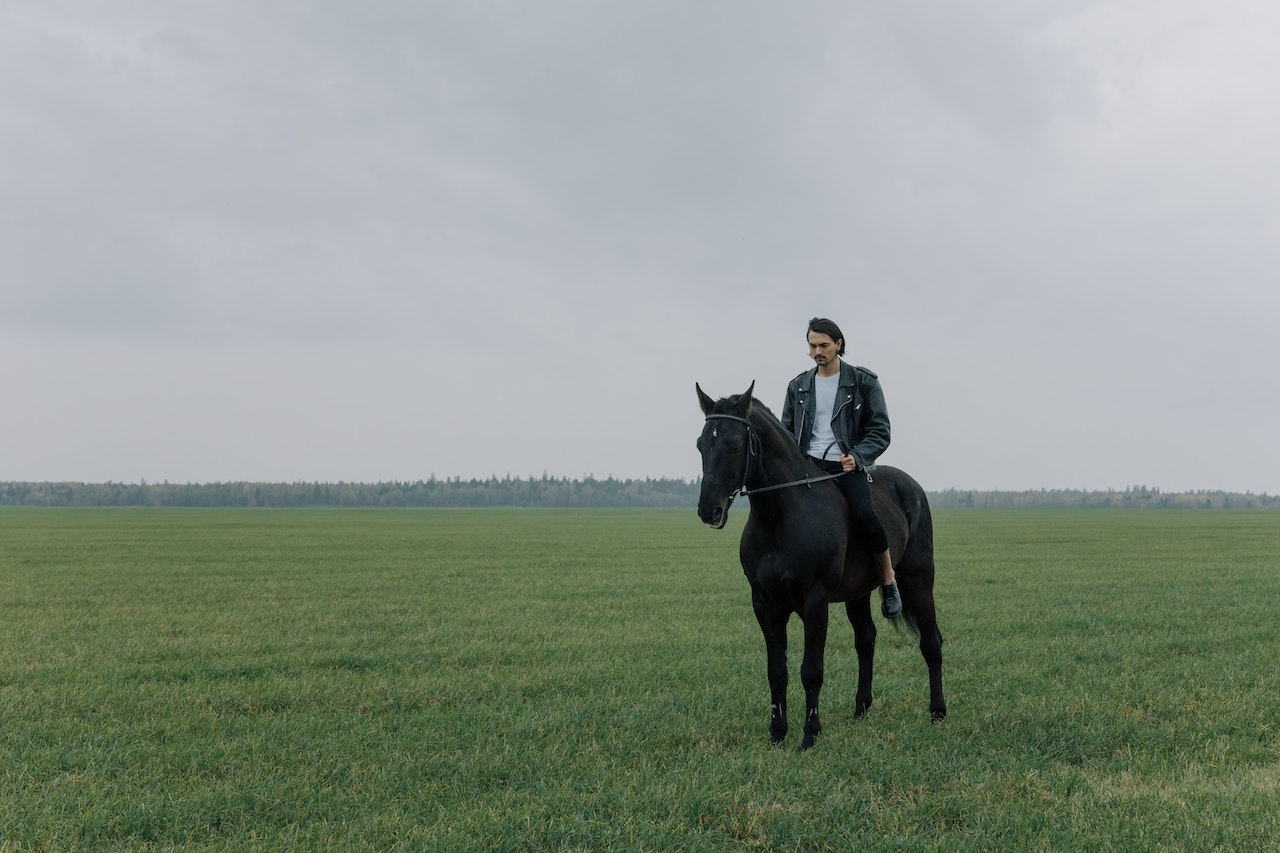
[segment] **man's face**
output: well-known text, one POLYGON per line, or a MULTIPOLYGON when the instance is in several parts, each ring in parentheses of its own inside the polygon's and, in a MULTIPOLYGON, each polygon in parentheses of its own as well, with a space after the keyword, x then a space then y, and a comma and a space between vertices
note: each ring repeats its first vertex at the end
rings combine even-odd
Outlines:
POLYGON ((810 357, 821 367, 834 363, 837 357, 838 345, 827 333, 810 332, 807 337, 810 357))

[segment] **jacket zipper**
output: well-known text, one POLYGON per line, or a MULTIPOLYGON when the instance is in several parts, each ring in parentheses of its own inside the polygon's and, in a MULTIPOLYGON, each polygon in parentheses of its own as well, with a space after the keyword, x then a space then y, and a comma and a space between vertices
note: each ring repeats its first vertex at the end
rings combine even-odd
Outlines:
MULTIPOLYGON (((835 434, 835 425, 841 411, 853 401, 854 396, 851 392, 842 404, 833 411, 831 422, 832 433, 835 434)), ((852 447, 845 448, 841 441, 841 448, 842 452, 852 454, 852 447)), ((859 409, 861 404, 858 405, 859 409)))

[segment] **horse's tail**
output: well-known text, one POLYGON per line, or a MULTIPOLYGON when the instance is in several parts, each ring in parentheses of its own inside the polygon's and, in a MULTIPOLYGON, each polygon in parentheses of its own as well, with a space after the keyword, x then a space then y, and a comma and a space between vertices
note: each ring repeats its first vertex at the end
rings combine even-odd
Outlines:
MULTIPOLYGON (((921 629, 917 613, 912 605, 914 601, 906 590, 902 590, 903 605, 901 617, 890 621, 896 630, 901 631, 904 627, 918 639, 921 635, 921 629)), ((899 581, 899 587, 901 587, 903 582, 899 581)))

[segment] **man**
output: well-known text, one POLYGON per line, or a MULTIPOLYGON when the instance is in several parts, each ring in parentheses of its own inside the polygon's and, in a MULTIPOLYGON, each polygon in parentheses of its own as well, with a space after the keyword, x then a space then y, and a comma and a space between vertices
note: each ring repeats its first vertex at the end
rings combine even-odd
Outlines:
POLYGON ((869 370, 842 362, 846 344, 838 325, 826 318, 813 318, 808 325, 807 338, 810 356, 817 365, 789 382, 781 420, 813 462, 827 473, 847 472, 834 480, 844 494, 858 540, 868 547, 882 569, 882 613, 889 619, 899 618, 902 607, 885 533, 874 512, 868 469, 890 443, 890 426, 887 410, 877 375, 869 370))

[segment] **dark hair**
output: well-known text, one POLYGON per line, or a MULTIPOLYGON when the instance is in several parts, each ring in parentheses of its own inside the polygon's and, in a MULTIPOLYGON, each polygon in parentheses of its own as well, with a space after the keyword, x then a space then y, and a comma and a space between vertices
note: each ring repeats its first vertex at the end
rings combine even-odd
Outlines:
POLYGON ((828 335, 833 341, 838 343, 837 355, 844 355, 845 351, 844 337, 839 327, 834 321, 824 318, 813 318, 809 322, 806 334, 806 340, 809 332, 815 332, 828 335))

